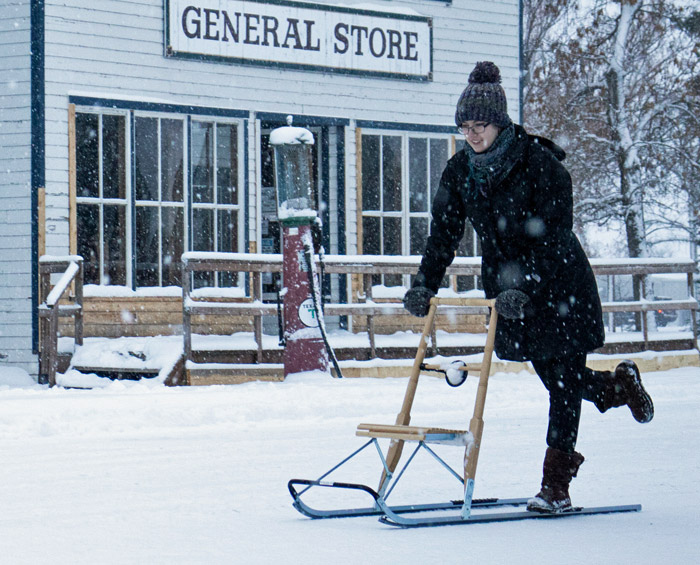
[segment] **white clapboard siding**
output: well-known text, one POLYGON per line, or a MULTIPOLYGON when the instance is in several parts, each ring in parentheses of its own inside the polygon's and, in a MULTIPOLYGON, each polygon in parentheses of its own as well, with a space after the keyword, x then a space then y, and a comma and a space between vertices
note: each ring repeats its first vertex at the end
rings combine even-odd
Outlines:
POLYGON ((32 353, 31 290, 31 202, 30 179, 31 162, 29 157, 30 135, 30 0, 0 0, 0 74, 2 82, 2 95, 0 101, 0 318, 0 372, 3 365, 20 366, 36 374, 36 359, 32 353))
MULTIPOLYGON (((450 125, 456 100, 474 63, 484 57, 495 58, 504 70, 504 84, 512 98, 510 107, 517 108, 518 1, 453 3, 407 0, 398 6, 433 18, 433 42, 434 80, 430 82, 411 81, 210 62, 164 58, 163 24, 163 0, 118 1, 114 0, 48 0, 46 10, 46 96, 47 136, 47 222, 64 222, 54 208, 62 205, 55 197, 62 192, 67 193, 65 157, 67 149, 67 94, 82 94, 108 98, 118 98, 266 112, 282 112, 368 120, 450 125)), ((47 233, 47 251, 67 246, 67 231, 54 224, 47 233)), ((249 170, 250 194, 255 195, 257 169, 253 161, 249 170)), ((345 167, 348 192, 354 187, 354 167, 348 162, 345 167)), ((397 9, 396 2, 377 2, 375 8, 397 9)), ((251 221, 249 237, 254 240, 258 221, 251 221)), ((250 199, 251 212, 255 214, 255 201, 250 199)), ((349 224, 349 233, 355 233, 356 226, 349 224)))
MULTIPOLYGON (((58 48, 46 56, 47 72, 56 71, 57 80, 69 82, 71 91, 108 89, 113 96, 119 90, 142 93, 144 98, 157 97, 174 101, 221 107, 232 107, 279 112, 281 99, 289 104, 290 111, 365 119, 449 124, 454 103, 475 61, 485 56, 500 57, 499 62, 507 69, 511 66, 516 71, 511 78, 503 77, 517 85, 517 2, 479 2, 444 4, 440 2, 402 2, 401 6, 433 17, 435 81, 429 83, 322 73, 303 72, 251 66, 169 59, 163 57, 162 0, 147 2, 83 1, 52 3, 47 8, 47 43, 58 48), (315 75, 323 80, 308 80, 315 75)), ((396 7, 396 2, 386 2, 387 8, 396 7)))
MULTIPOLYGON (((31 298, 31 287, 23 284, 20 286, 11 286, 11 282, 7 282, 7 275, 0 275, 3 281, 6 286, 3 289, 3 298, 12 302, 5 305, 4 315, 5 313, 17 311, 18 307, 20 312, 28 312, 29 310, 31 298), (17 300, 25 300, 28 302, 25 305, 19 304, 17 300)), ((3 325, 5 325, 5 320, 3 317, 3 325)), ((24 278, 26 281, 26 273, 24 278)))
POLYGON ((0 222, 0 238, 11 237, 29 237, 31 234, 31 224, 24 222, 14 221, 16 222, 0 222))

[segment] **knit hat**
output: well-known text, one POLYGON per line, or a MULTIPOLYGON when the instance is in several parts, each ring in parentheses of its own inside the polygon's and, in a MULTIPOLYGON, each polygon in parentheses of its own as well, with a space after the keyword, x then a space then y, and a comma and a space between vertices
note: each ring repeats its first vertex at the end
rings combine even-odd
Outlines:
POLYGON ((478 62, 469 77, 468 84, 462 93, 456 106, 455 121, 458 127, 468 120, 481 121, 491 123, 501 128, 507 127, 512 122, 507 112, 507 104, 505 92, 501 84, 501 78, 499 69, 492 61, 478 62))

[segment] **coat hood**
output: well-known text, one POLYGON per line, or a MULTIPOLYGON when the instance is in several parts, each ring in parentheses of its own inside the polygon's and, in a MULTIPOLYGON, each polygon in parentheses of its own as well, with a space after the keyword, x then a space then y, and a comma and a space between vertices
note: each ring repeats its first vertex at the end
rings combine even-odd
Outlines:
POLYGON ((529 134, 527 135, 533 143, 536 143, 550 150, 553 154, 559 161, 563 161, 566 157, 566 153, 564 149, 551 140, 547 138, 540 136, 529 134))

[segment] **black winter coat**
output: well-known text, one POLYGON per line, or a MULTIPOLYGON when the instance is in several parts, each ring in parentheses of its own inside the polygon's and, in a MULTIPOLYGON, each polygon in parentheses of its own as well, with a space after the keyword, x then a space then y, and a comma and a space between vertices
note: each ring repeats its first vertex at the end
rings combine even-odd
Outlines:
POLYGON ((495 347, 498 358, 519 361, 560 357, 576 352, 589 352, 603 345, 604 335, 601 306, 594 275, 584 251, 573 231, 573 202, 571 177, 560 161, 565 157, 564 151, 549 140, 528 135, 522 127, 516 126, 515 140, 508 152, 505 165, 485 195, 469 182, 468 147, 454 155, 445 168, 432 207, 431 232, 415 285, 422 284, 436 292, 464 233, 466 217, 470 220, 481 241, 482 251, 482 279, 486 297, 493 298, 506 289, 515 288, 527 294, 531 300, 523 320, 499 319, 495 347))

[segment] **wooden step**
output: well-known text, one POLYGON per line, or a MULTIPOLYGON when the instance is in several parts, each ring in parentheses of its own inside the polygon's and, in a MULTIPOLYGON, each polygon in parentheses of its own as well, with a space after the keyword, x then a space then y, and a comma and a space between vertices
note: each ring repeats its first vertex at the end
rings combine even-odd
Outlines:
POLYGON ((95 374, 100 377, 107 378, 111 380, 139 380, 143 378, 155 378, 160 372, 160 368, 126 368, 122 367, 118 368, 104 367, 75 366, 72 369, 81 373, 88 374, 95 374))
POLYGON ((214 363, 198 363, 188 362, 185 368, 187 384, 194 385, 239 384, 256 381, 280 382, 284 380, 284 368, 282 364, 265 363, 259 364, 236 364, 214 363))

